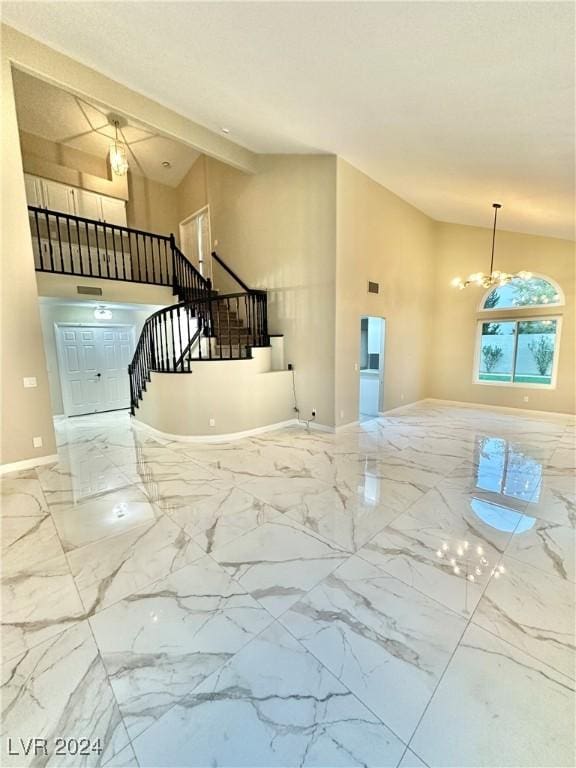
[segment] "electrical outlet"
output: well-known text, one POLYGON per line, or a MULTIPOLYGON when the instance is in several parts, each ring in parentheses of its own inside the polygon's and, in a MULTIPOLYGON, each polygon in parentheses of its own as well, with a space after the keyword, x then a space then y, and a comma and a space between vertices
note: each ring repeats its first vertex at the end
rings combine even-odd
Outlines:
POLYGON ((23 384, 24 388, 33 388, 37 387, 37 381, 36 377, 24 377, 23 380, 23 384))
POLYGON ((354 369, 356 373, 359 369, 359 367, 357 362, 354 363, 354 369))
POLYGON ((524 402, 529 402, 529 396, 524 396, 523 399, 524 402))
POLYGON ((35 436, 37 437, 33 437, 33 447, 36 448, 41 448, 43 445, 43 440, 41 436, 35 436))
POLYGON ((210 418, 209 421, 209 425, 210 427, 214 427, 216 424, 216 420, 214 418, 210 418))
POLYGON ((294 367, 292 363, 288 363, 287 368, 290 372, 291 371, 295 368, 294 367))
POLYGON ((314 407, 311 412, 313 418, 314 417, 316 416, 316 410, 314 407))

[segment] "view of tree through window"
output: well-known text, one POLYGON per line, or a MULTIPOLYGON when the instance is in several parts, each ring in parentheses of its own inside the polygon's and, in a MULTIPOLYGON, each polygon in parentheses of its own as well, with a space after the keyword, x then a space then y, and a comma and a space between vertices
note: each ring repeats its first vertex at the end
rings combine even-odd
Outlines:
MULTIPOLYGON (((482 322, 478 360, 477 379, 482 382, 552 385, 557 337, 557 319, 543 317, 537 317, 512 320, 508 318, 482 322)), ((553 306, 561 303, 562 299, 554 285, 545 278, 533 277, 527 280, 516 279, 491 291, 485 299, 481 309, 491 311, 553 306)))
POLYGON ((495 323, 483 322, 480 348, 478 377, 480 381, 534 384, 551 384, 556 343, 557 323, 555 319, 542 318, 538 320, 506 321, 495 323))
POLYGON ((528 280, 516 279, 505 285, 495 288, 484 301, 483 309, 487 310, 500 309, 507 309, 530 306, 548 306, 558 304, 560 300, 557 290, 550 282, 543 278, 534 277, 528 280))

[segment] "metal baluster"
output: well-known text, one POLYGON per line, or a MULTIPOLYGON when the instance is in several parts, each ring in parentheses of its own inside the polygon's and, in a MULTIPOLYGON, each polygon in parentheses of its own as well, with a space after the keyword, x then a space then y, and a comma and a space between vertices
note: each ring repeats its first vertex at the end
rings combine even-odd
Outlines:
POLYGON ((53 272, 55 271, 54 264, 53 251, 51 235, 48 212, 45 212, 46 225, 47 231, 48 245, 49 249, 51 270, 53 272))
POLYGON ((73 254, 72 243, 71 233, 70 226, 70 219, 67 215, 66 221, 68 240, 68 244, 70 256, 71 271, 74 275, 75 271, 73 254))
POLYGON ((112 243, 113 257, 114 265, 115 279, 119 279, 118 269, 118 265, 116 247, 116 236, 115 227, 112 225, 110 229, 112 239, 112 243))
POLYGON ((35 221, 36 231, 38 250, 38 254, 40 266, 41 269, 44 270, 44 264, 42 247, 40 230, 39 223, 38 215, 38 211, 34 211, 34 215, 35 221))
MULTIPOLYGON (((95 230, 96 247, 97 255, 98 277, 102 277, 102 268, 100 254, 100 248, 98 232, 98 224, 95 224, 94 230, 95 230)), ((92 262, 91 265, 92 268, 92 262)))
POLYGON ((60 271, 65 272, 63 259, 62 246, 61 236, 60 229, 60 217, 57 212, 55 216, 58 239, 59 248, 60 262, 60 271))
MULTIPOLYGON (((88 261, 89 273, 92 277, 93 273, 92 254, 91 249, 89 234, 89 230, 88 223, 85 221, 86 243, 88 254, 88 261)), ((78 225, 78 221, 76 221, 77 229, 77 234, 79 249, 80 258, 82 266, 82 274, 84 274, 84 269, 82 255, 82 250, 80 232, 78 225)))

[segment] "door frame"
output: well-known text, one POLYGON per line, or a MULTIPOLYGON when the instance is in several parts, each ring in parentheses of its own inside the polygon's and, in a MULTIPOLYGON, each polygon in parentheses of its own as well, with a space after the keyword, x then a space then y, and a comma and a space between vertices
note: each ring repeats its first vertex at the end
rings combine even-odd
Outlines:
MULTIPOLYGON (((382 329, 379 362, 379 372, 378 383, 379 387, 378 396, 378 416, 384 415, 384 396, 385 374, 386 348, 387 324, 388 326, 387 317, 376 314, 375 315, 363 313, 359 315, 357 328, 359 328, 363 319, 368 319, 373 318, 382 321, 382 329)), ((360 381, 361 377, 360 360, 360 353, 358 356, 358 376, 357 383, 358 401, 357 408, 358 416, 360 416, 360 381)))
POLYGON ((196 218, 202 213, 207 212, 208 216, 208 234, 210 247, 209 248, 209 263, 206 264, 209 274, 203 276, 212 279, 212 261, 211 257, 212 249, 212 238, 211 219, 210 204, 208 203, 203 206, 192 213, 179 222, 179 238, 180 248, 182 249, 183 240, 182 233, 182 228, 196 218))
POLYGON ((65 418, 71 418, 75 416, 69 413, 70 409, 68 399, 68 394, 67 387, 65 387, 63 373, 65 365, 61 347, 59 329, 68 327, 83 328, 130 328, 131 332, 133 349, 135 349, 136 340, 135 339, 135 324, 131 323, 119 323, 77 322, 68 321, 62 322, 54 322, 54 332, 58 366, 58 377, 60 384, 64 414, 65 418))

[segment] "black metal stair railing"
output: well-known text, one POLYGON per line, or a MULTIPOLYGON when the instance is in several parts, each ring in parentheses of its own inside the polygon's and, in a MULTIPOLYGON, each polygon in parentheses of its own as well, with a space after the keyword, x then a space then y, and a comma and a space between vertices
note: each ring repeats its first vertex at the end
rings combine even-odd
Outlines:
POLYGON ((172 287, 174 282, 174 260, 171 237, 28 205, 36 271, 152 284, 172 287))
POLYGON ((183 302, 212 294, 211 281, 203 277, 200 273, 178 248, 173 235, 167 236, 32 206, 28 206, 36 271, 67 275, 143 283, 171 287, 183 302))
POLYGON ((252 355, 252 347, 269 346, 266 291, 252 291, 222 296, 203 294, 192 300, 159 310, 146 320, 129 369, 131 401, 131 413, 135 412, 153 372, 168 373, 190 373, 192 362, 197 361, 249 359, 252 355))

